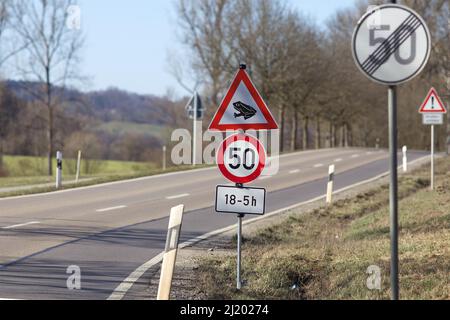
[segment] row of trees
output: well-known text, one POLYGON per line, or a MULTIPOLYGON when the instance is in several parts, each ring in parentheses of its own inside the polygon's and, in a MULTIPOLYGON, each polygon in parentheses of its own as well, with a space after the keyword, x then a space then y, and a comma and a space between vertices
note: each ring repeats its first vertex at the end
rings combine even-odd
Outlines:
MULTIPOLYGON (((314 21, 288 6, 284 1, 276 0, 179 0, 176 7, 180 23, 179 28, 182 42, 190 52, 188 72, 173 67, 173 72, 180 81, 186 80, 181 75, 194 74, 195 82, 201 83, 210 113, 215 111, 233 75, 240 63, 246 63, 256 85, 272 110, 277 110, 277 116, 281 131, 281 149, 288 150, 341 146, 375 146, 378 140, 382 146, 387 146, 387 94, 385 88, 370 81, 357 70, 351 54, 351 36, 358 20, 369 6, 369 1, 360 0, 354 7, 336 12, 329 20, 325 27, 319 27, 314 21)), ((448 57, 450 39, 448 30, 449 0, 405 0, 401 3, 415 9, 426 19, 432 33, 433 45, 430 63, 420 77, 400 88, 399 111, 399 142, 414 148, 427 148, 428 131, 410 130, 421 125, 417 110, 430 86, 435 86, 440 92, 445 93, 446 76, 449 72, 448 57)), ((442 147, 445 143, 445 134, 441 133, 439 143, 442 147)), ((371 5, 384 3, 384 1, 370 1, 371 5)))
MULTIPOLYGON (((68 83, 81 79, 77 70, 79 55, 83 42, 83 35, 79 30, 70 27, 70 10, 76 4, 76 0, 0 0, 0 70, 4 71, 6 62, 10 76, 19 78, 23 80, 38 82, 39 86, 24 87, 32 98, 33 102, 44 108, 45 112, 34 112, 35 121, 44 123, 46 133, 48 165, 48 174, 52 176, 52 165, 51 161, 54 151, 55 127, 55 109, 65 101, 61 101, 62 95, 55 95, 53 89, 57 86, 64 89, 68 83)), ((1 115, 0 119, 7 120, 11 126, 12 115, 1 115)), ((6 99, 4 94, 1 99, 6 99)))

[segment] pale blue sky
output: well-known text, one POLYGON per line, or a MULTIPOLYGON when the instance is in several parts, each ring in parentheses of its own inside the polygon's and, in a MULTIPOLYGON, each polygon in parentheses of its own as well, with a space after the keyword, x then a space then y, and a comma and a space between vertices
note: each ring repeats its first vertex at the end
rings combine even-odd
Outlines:
MULTIPOLYGON (((169 50, 182 54, 176 34, 176 17, 174 11, 174 0, 81 0, 82 28, 87 37, 83 53, 82 72, 91 78, 90 84, 84 89, 91 90, 104 89, 111 86, 143 94, 165 94, 169 88, 173 88, 178 96, 188 94, 176 82, 167 70, 168 61, 167 57, 169 50)), ((292 5, 311 17, 317 19, 320 25, 337 9, 352 5, 356 0, 286 0, 292 5)))

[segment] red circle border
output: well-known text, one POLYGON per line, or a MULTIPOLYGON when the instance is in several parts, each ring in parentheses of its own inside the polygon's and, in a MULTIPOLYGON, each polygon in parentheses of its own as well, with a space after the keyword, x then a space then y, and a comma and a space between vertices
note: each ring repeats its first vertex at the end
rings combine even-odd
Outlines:
POLYGON ((252 136, 247 134, 238 133, 230 136, 223 141, 218 150, 217 155, 217 164, 223 176, 229 180, 235 183, 242 184, 251 182, 255 180, 260 176, 262 172, 265 167, 266 159, 266 153, 264 147, 259 140, 252 136), (224 154, 227 146, 236 141, 245 141, 249 142, 258 150, 259 160, 258 166, 256 170, 250 175, 245 177, 238 177, 230 173, 227 169, 224 164, 224 154))

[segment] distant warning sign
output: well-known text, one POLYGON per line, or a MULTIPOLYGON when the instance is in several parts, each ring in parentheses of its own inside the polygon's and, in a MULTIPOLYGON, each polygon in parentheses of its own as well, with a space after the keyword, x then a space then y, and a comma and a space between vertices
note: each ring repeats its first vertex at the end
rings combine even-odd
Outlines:
POLYGON ((419 113, 446 113, 447 111, 439 96, 434 88, 431 88, 426 98, 420 108, 419 113))
POLYGON ((250 79, 244 67, 241 67, 234 79, 224 98, 209 127, 209 130, 221 131, 232 130, 248 130, 252 129, 257 130, 265 130, 278 129, 278 126, 264 101, 250 79))

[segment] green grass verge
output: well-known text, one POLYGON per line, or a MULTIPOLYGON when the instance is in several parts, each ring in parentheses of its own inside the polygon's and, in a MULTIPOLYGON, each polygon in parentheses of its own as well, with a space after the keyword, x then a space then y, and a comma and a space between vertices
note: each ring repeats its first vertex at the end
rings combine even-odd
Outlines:
MULTIPOLYGON (((81 175, 99 175, 119 173, 124 174, 131 174, 139 172, 147 171, 150 169, 155 169, 156 165, 154 163, 132 162, 126 161, 104 160, 90 160, 82 159, 81 164, 81 175)), ((3 158, 3 165, 9 177, 24 177, 28 178, 33 177, 45 176, 47 172, 47 158, 43 157, 23 156, 15 156, 5 155, 3 158)), ((63 161, 63 173, 68 176, 75 175, 76 169, 76 159, 66 158, 63 161)), ((54 158, 52 161, 54 169, 56 166, 56 161, 54 158)))
MULTIPOLYGON (((191 165, 169 167, 164 171, 160 168, 156 168, 156 164, 147 163, 106 160, 83 160, 81 164, 81 169, 80 182, 77 184, 66 182, 75 180, 76 163, 76 159, 65 159, 63 163, 63 189, 67 189, 109 182, 136 178, 166 173, 194 169, 191 165)), ((0 188, 11 188, 23 186, 30 186, 37 185, 34 188, 4 192, 0 193, 0 197, 5 197, 22 195, 55 191, 55 187, 39 186, 40 185, 55 182, 55 176, 50 177, 45 175, 46 171, 46 158, 42 157, 14 156, 4 156, 3 160, 4 166, 10 175, 6 177, 0 177, 0 188)), ((56 160, 53 158, 53 167, 56 168, 56 160)), ((199 168, 206 167, 206 165, 194 167, 199 168)))
MULTIPOLYGON (((389 269, 390 258, 388 186, 380 186, 355 197, 338 201, 332 206, 324 207, 302 214, 294 211, 282 222, 260 230, 245 241, 243 247, 243 277, 246 281, 244 288, 239 292, 234 289, 236 262, 234 251, 224 255, 204 257, 198 261, 199 266, 196 272, 198 290, 211 299, 390 299, 389 269), (367 268, 376 264, 381 270, 381 290, 369 290, 366 285, 368 277, 367 268)), ((400 207, 400 295, 402 299, 450 299, 450 199, 450 167, 449 158, 438 160, 436 177, 437 191, 429 191, 428 168, 423 168, 401 177, 399 183, 400 207)))
MULTIPOLYGON (((209 166, 203 165, 198 165, 194 168, 193 166, 189 165, 184 166, 170 167, 165 170, 159 169, 149 170, 132 174, 117 174, 98 176, 94 176, 88 177, 84 176, 83 178, 89 178, 89 180, 81 181, 77 184, 72 183, 70 184, 65 184, 63 179, 63 185, 59 190, 52 186, 50 187, 43 187, 37 186, 34 188, 0 193, 0 198, 33 194, 49 192, 60 190, 74 189, 75 188, 89 186, 104 183, 125 180, 138 178, 173 172, 183 171, 204 168, 209 166)), ((44 183, 51 182, 55 182, 54 177, 49 181, 45 179, 44 183)), ((72 176, 67 176, 70 178, 72 176)), ((45 177, 41 177, 42 179, 45 177)), ((0 180, 4 178, 0 178, 0 180)))

